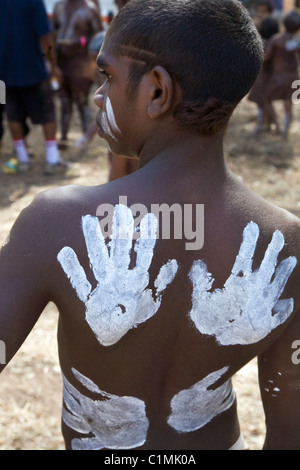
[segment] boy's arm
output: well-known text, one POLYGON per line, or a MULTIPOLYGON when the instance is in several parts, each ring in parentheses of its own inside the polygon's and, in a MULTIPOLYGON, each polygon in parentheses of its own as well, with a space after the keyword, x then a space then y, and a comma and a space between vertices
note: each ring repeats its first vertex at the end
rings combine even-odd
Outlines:
POLYGON ((300 450, 300 308, 290 323, 279 338, 259 357, 258 363, 260 388, 266 420, 266 427, 267 431, 264 449, 269 450, 300 450))
POLYGON ((31 205, 20 214, 11 231, 8 239, 0 250, 0 334, 1 346, 5 345, 5 360, 1 357, 0 366, 0 371, 4 368, 20 347, 27 336, 30 332, 49 300, 49 285, 51 278, 48 247, 47 247, 51 228, 46 220, 51 218, 46 217, 42 202, 43 198, 37 198, 31 205))

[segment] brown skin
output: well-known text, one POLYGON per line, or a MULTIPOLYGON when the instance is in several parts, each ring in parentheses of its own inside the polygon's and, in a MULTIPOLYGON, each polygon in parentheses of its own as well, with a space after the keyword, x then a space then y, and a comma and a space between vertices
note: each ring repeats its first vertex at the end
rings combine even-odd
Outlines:
MULTIPOLYGON (((111 181, 130 174, 138 169, 138 161, 135 159, 129 158, 123 155, 117 155, 110 151, 109 150, 108 155, 109 171, 108 180, 111 181)), ((116 4, 119 10, 125 6, 130 0, 116 0, 116 4)))
MULTIPOLYGON (((175 394, 225 366, 230 368, 219 382, 218 386, 258 355, 260 381, 267 422, 266 449, 300 449, 299 366, 293 365, 291 358, 293 341, 300 338, 300 265, 295 268, 281 298, 294 298, 295 309, 290 319, 259 342, 248 346, 219 346, 214 338, 200 334, 189 320, 192 288, 188 276, 193 260, 202 259, 215 279, 215 286, 222 288, 230 273, 241 244, 243 230, 249 221, 255 221, 260 226, 260 236, 254 258, 253 270, 258 268, 274 231, 280 229, 287 243, 279 256, 279 261, 291 255, 300 259, 299 219, 271 205, 245 187, 226 167, 223 152, 224 131, 209 137, 188 133, 177 126, 172 119, 173 108, 181 101, 181 90, 162 67, 156 67, 143 77, 134 97, 130 101, 126 93, 129 58, 113 56, 106 43, 97 62, 109 76, 109 80, 96 92, 95 101, 100 110, 97 122, 101 123, 101 114, 109 95, 121 133, 116 141, 107 136, 99 125, 99 134, 106 139, 112 151, 140 159, 140 169, 129 176, 95 187, 68 186, 43 193, 20 215, 11 232, 9 240, 0 252, 0 338, 6 343, 8 361, 16 353, 49 301, 55 302, 59 311, 58 344, 62 372, 74 386, 79 387, 71 371, 72 366, 92 380, 100 389, 119 396, 133 396, 145 402, 147 416, 150 422, 146 443, 138 449, 229 449, 240 436, 235 404, 196 432, 178 433, 167 424, 171 400, 175 394), (170 259, 178 260, 179 271, 165 292, 160 309, 154 317, 130 331, 113 346, 105 347, 99 344, 84 318, 85 308, 57 261, 57 254, 65 245, 73 248, 91 283, 95 285, 81 228, 81 217, 87 214, 95 215, 99 205, 103 203, 118 204, 120 195, 127 195, 129 207, 134 203, 145 204, 149 210, 152 203, 205 204, 205 239, 203 249, 196 251, 185 249, 185 239, 157 240, 150 272, 150 289, 161 266, 170 259), (280 386, 281 394, 276 400, 264 391, 270 380, 280 370, 280 386)), ((79 435, 63 424, 63 432, 67 449, 71 448, 71 439, 79 435)))
POLYGON ((128 158, 124 156, 115 154, 110 151, 108 151, 109 172, 108 177, 108 181, 112 181, 132 173, 138 169, 138 165, 139 163, 137 159, 132 158, 128 158))
POLYGON ((56 4, 53 16, 53 23, 56 34, 56 43, 59 68, 61 68, 63 80, 62 80, 60 93, 62 106, 61 127, 62 140, 67 140, 69 127, 71 119, 73 102, 77 105, 81 120, 83 133, 87 132, 90 122, 90 112, 88 104, 90 89, 94 81, 95 75, 95 64, 88 52, 88 43, 97 32, 103 30, 103 27, 99 10, 91 0, 62 0, 56 4), (85 38, 86 44, 82 44, 81 37, 85 38))

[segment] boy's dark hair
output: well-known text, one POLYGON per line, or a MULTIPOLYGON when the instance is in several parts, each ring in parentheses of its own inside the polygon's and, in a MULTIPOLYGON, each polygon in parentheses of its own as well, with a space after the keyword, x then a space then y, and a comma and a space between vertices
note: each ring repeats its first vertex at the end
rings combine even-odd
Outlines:
POLYGON ((300 14, 296 11, 291 11, 284 16, 283 21, 284 26, 287 32, 292 33, 293 33, 297 32, 300 28, 300 14))
POLYGON ((274 35, 278 33, 280 29, 278 20, 271 16, 269 16, 264 19, 261 23, 260 28, 259 26, 259 31, 263 39, 269 39, 274 35))
POLYGON ((106 35, 115 45, 114 53, 128 56, 134 60, 130 68, 129 79, 130 92, 133 93, 143 75, 157 65, 163 66, 174 80, 180 85, 183 95, 183 102, 176 108, 173 116, 175 121, 188 130, 206 135, 212 135, 225 126, 234 108, 252 87, 262 66, 263 58, 263 50, 261 40, 256 28, 248 12, 238 0, 132 0, 117 14, 106 35))

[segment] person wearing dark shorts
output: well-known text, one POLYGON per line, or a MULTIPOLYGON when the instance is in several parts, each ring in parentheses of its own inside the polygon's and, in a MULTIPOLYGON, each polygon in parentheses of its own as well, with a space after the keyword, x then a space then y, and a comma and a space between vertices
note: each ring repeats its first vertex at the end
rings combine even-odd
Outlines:
POLYGON ((66 169, 67 165, 61 160, 58 150, 56 139, 55 107, 50 82, 50 78, 46 63, 47 58, 51 75, 58 77, 61 75, 56 63, 53 35, 44 4, 42 0, 1 0, 1 7, 2 14, 0 18, 0 78, 6 85, 6 110, 8 122, 19 164, 19 171, 27 171, 29 167, 29 157, 24 140, 24 122, 29 117, 33 124, 42 125, 44 130, 46 153, 46 166, 45 171, 50 174, 66 169))
POLYGON ((53 92, 49 80, 45 80, 35 85, 28 87, 7 87, 7 101, 6 112, 9 121, 19 122, 29 117, 33 124, 46 124, 55 121, 55 109, 53 97, 53 92))

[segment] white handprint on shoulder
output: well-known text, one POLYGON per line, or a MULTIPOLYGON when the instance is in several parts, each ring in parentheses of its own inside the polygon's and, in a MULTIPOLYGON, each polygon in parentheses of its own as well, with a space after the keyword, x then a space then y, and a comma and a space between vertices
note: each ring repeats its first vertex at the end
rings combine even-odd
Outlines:
POLYGON ((76 253, 69 247, 64 247, 59 253, 57 258, 81 301, 85 302, 86 308, 85 318, 100 343, 105 346, 113 345, 118 341, 131 329, 144 322, 156 314, 161 304, 163 292, 175 277, 178 267, 177 260, 171 260, 162 266, 154 284, 155 292, 148 288, 149 278, 149 269, 153 258, 158 222, 156 217, 151 213, 146 214, 140 224, 140 237, 135 241, 136 264, 134 268, 130 269, 131 258, 134 230, 134 219, 131 211, 127 206, 120 204, 115 207, 113 218, 111 241, 106 245, 97 217, 87 215, 82 218, 82 227, 91 267, 98 285, 93 291, 84 271, 78 260, 76 253))
POLYGON ((189 275, 193 284, 192 305, 190 316, 198 330, 204 334, 215 336, 216 340, 222 345, 247 344, 253 344, 265 338, 269 333, 287 320, 294 310, 294 302, 292 298, 279 300, 284 290, 286 284, 297 263, 296 257, 291 256, 283 260, 278 266, 278 256, 284 245, 285 241, 283 235, 279 230, 275 231, 259 269, 253 272, 252 267, 253 258, 259 235, 259 226, 251 221, 244 230, 242 243, 234 264, 231 274, 225 283, 223 289, 216 289, 212 291, 214 281, 204 262, 200 260, 194 262, 189 275))

